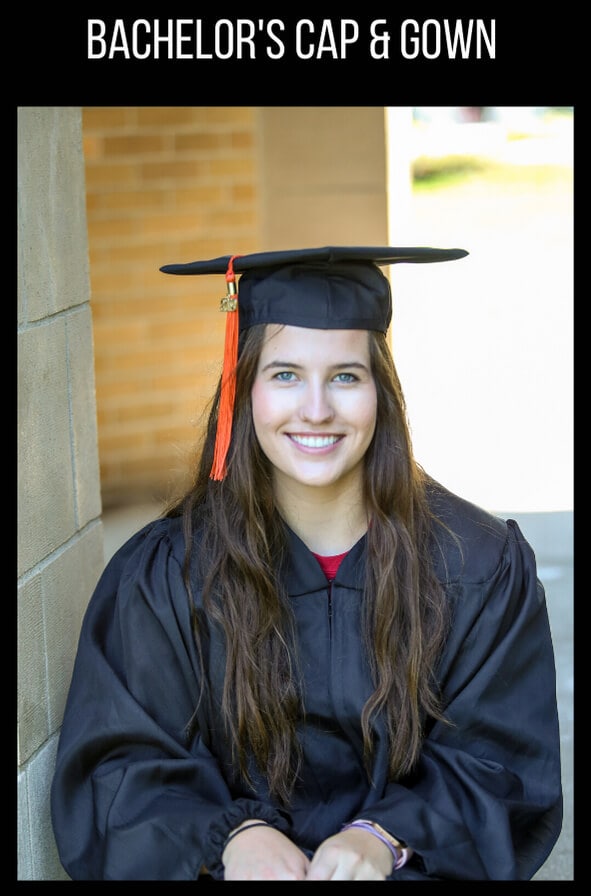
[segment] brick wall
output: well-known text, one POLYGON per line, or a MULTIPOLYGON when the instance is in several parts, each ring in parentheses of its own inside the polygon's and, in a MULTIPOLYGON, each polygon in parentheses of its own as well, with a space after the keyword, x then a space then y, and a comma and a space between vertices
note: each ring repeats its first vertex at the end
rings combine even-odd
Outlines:
POLYGON ((162 498, 185 480, 188 453, 198 437, 201 414, 219 374, 225 316, 218 311, 224 284, 209 277, 170 277, 159 272, 160 265, 259 249, 259 198, 255 109, 227 107, 95 107, 83 109, 83 138, 85 165, 100 467, 103 505, 107 507, 140 498, 162 498))
POLYGON ((159 265, 269 249, 312 245, 357 244, 378 245, 387 243, 387 206, 384 111, 381 107, 94 107, 83 109, 83 124, 99 446, 102 500, 105 508, 141 501, 159 501, 185 485, 192 450, 200 434, 201 421, 220 371, 225 317, 217 310, 225 288, 223 278, 173 277, 159 273, 159 265))

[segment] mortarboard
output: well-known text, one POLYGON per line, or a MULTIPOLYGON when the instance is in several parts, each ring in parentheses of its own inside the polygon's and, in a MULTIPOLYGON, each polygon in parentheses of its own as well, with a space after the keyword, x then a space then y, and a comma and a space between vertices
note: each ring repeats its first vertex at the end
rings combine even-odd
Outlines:
POLYGON ((257 324, 274 323, 318 329, 359 329, 387 331, 392 315, 391 285, 380 267, 398 263, 429 263, 460 259, 468 254, 465 250, 424 247, 358 247, 345 246, 301 249, 228 256, 182 264, 163 265, 160 269, 164 273, 182 275, 224 274, 227 292, 221 301, 221 310, 227 311, 224 359, 215 454, 211 475, 213 479, 224 479, 225 460, 230 441, 235 390, 235 368, 237 360, 238 332, 257 324), (239 296, 236 279, 239 273, 239 296))

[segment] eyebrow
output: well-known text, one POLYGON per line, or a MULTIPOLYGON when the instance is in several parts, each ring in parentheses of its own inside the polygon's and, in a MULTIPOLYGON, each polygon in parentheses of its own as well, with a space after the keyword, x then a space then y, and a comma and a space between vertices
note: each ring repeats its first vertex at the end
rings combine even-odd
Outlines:
MULTIPOLYGON (((264 371, 275 368, 288 368, 296 370, 303 370, 303 365, 288 361, 274 360, 265 365, 261 370, 264 371)), ((361 362, 355 361, 349 362, 340 362, 331 366, 331 369, 335 370, 344 369, 360 369, 366 371, 369 369, 366 365, 361 362)))

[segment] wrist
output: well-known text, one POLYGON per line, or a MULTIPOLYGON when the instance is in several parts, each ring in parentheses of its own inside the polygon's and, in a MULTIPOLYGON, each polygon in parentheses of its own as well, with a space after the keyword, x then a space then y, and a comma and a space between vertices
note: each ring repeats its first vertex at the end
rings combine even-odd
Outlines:
POLYGON ((230 841, 243 832, 250 828, 266 826, 264 827, 270 827, 268 822, 258 819, 247 819, 231 831, 226 838, 222 850, 222 855, 230 841))
POLYGON ((412 848, 409 848, 405 842, 396 838, 380 825, 376 822, 365 819, 357 819, 342 827, 343 830, 356 827, 366 830, 371 833, 383 842, 390 850, 394 859, 393 870, 397 870, 404 866, 413 853, 412 848))

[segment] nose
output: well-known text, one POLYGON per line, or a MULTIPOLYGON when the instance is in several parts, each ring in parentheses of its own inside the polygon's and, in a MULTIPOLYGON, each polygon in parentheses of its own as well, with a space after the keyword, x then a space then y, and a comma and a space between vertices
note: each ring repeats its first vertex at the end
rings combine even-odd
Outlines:
POLYGON ((334 411, 327 386, 323 383, 309 382, 304 391, 300 408, 300 416, 302 420, 311 423, 318 424, 326 422, 332 419, 334 415, 334 411))

